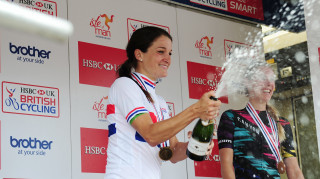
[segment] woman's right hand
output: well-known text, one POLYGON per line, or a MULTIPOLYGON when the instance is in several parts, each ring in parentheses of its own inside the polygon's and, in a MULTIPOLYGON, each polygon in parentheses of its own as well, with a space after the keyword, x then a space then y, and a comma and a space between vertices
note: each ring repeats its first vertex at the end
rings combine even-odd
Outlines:
POLYGON ((194 109, 197 116, 203 120, 210 120, 216 118, 219 114, 219 113, 221 102, 220 100, 215 101, 210 99, 211 96, 215 96, 214 90, 213 92, 211 89, 211 91, 204 93, 200 99, 196 104, 194 109))

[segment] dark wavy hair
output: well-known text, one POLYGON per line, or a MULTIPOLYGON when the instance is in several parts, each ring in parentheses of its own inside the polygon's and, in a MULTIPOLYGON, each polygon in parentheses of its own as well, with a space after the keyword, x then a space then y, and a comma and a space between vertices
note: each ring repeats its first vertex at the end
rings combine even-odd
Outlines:
MULTIPOLYGON (((136 49, 140 49, 143 53, 147 52, 148 49, 153 43, 156 39, 162 36, 166 36, 167 37, 172 41, 172 37, 171 36, 168 32, 163 29, 157 27, 151 26, 147 26, 142 28, 141 28, 134 31, 128 43, 126 48, 127 58, 128 58, 120 67, 117 71, 118 76, 121 77, 127 77, 132 79, 131 74, 132 70, 137 68, 137 60, 134 53, 136 49)), ((149 101, 153 103, 153 101, 149 93, 143 89, 138 85, 142 90, 146 96, 149 101)))
POLYGON ((127 45, 126 50, 127 55, 128 59, 121 65, 117 72, 119 77, 130 77, 131 71, 137 67, 137 60, 135 57, 134 51, 137 49, 141 50, 144 54, 145 53, 155 40, 161 36, 165 36, 169 38, 172 42, 172 38, 171 36, 168 32, 163 29, 157 27, 151 26, 147 26, 134 31, 127 45))

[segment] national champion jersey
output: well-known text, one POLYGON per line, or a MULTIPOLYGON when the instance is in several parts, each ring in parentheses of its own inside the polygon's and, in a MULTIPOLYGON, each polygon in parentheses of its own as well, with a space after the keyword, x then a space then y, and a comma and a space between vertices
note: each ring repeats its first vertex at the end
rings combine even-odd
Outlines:
POLYGON ((109 124, 109 140, 107 152, 107 162, 105 179, 157 179, 161 179, 160 167, 162 162, 158 155, 159 147, 151 147, 143 138, 131 125, 134 120, 141 114, 149 113, 154 123, 160 121, 164 120, 169 118, 169 112, 168 107, 164 99, 155 93, 155 83, 145 76, 135 72, 132 75, 132 79, 125 77, 118 78, 110 88, 107 109, 107 120, 109 124), (154 102, 153 104, 148 101, 138 84, 150 94, 154 102))
MULTIPOLYGON (((259 128, 245 108, 242 110, 229 110, 223 113, 220 120, 218 130, 218 141, 219 149, 225 148, 229 148, 233 149, 234 156, 233 157, 233 162, 236 179, 245 179, 254 178, 259 179, 280 178, 276 165, 277 161, 259 128)), ((290 124, 285 118, 280 118, 279 121, 285 130, 286 138, 281 144, 281 153, 283 158, 294 157, 296 156, 293 144, 293 138, 290 124)), ((258 115, 266 126, 267 130, 271 134, 271 129, 268 120, 266 111, 257 111, 258 115)))

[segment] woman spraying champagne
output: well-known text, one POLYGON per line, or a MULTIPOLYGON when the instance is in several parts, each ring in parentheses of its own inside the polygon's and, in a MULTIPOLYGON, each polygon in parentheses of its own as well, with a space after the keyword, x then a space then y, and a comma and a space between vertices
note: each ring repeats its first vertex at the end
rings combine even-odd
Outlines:
POLYGON ((170 118, 168 107, 164 99, 156 94, 155 90, 157 81, 161 78, 166 77, 171 63, 172 43, 172 38, 169 33, 160 28, 148 26, 138 29, 132 35, 129 41, 126 49, 128 58, 121 66, 118 71, 119 77, 113 84, 110 89, 109 94, 108 105, 113 113, 108 115, 107 119, 109 123, 109 133, 108 154, 105 179, 118 179, 122 178, 139 179, 161 179, 161 174, 160 169, 162 161, 170 160, 173 164, 187 158, 186 153, 187 143, 178 141, 176 134, 182 130, 194 120, 198 118, 206 120, 215 118, 218 114, 220 106, 220 101, 213 101, 208 98, 215 95, 213 91, 208 92, 202 95, 201 99, 177 115, 170 118))

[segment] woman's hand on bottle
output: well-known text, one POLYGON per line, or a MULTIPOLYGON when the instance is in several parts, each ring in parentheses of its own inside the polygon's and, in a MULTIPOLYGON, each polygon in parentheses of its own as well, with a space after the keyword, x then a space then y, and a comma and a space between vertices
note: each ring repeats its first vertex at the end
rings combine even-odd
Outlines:
POLYGON ((215 101, 210 99, 210 96, 215 96, 215 95, 214 91, 210 91, 205 93, 204 93, 196 105, 196 112, 198 113, 198 117, 202 119, 203 120, 210 120, 215 118, 219 115, 219 111, 221 103, 221 101, 219 100, 215 101))
MULTIPOLYGON (((207 149, 206 154, 207 156, 211 155, 214 145, 214 143, 212 139, 207 149)), ((192 131, 188 131, 188 138, 189 140, 192 136, 192 131)), ((213 136, 216 136, 217 135, 215 131, 213 134, 213 136)))

